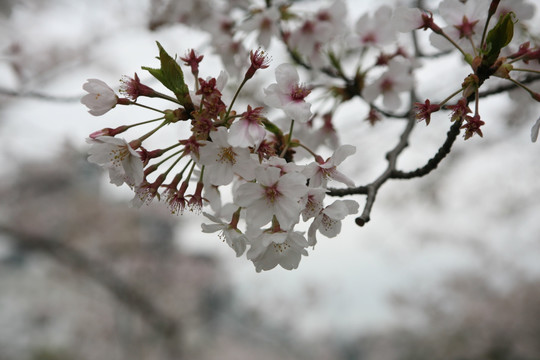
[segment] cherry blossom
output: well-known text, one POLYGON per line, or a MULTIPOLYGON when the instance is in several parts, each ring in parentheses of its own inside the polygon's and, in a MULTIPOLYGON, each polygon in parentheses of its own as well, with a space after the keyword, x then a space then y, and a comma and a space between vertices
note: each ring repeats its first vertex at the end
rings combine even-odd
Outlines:
POLYGON ((346 22, 348 10, 346 4, 343 0, 335 0, 333 3, 326 7, 320 9, 316 12, 315 17, 319 22, 324 23, 328 23, 331 27, 330 33, 332 37, 338 36, 344 34, 347 30, 347 22, 346 22))
POLYGON ((358 212, 359 206, 357 202, 353 200, 337 200, 322 210, 321 210, 310 226, 308 232, 308 241, 310 246, 314 246, 317 242, 316 235, 317 230, 325 236, 331 238, 337 236, 341 230, 341 221, 348 215, 355 214, 358 212))
POLYGON ((326 195, 326 190, 322 188, 316 188, 310 187, 307 193, 302 199, 303 209, 301 213, 303 221, 307 221, 307 220, 316 216, 324 209, 324 199, 326 195))
MULTIPOLYGON (((366 195, 364 211, 355 222, 362 227, 369 219, 371 208, 382 184, 394 178, 406 179, 428 174, 442 161, 461 131, 466 139, 475 135, 483 136, 480 103, 491 91, 481 93, 488 79, 499 76, 527 91, 535 101, 540 101, 540 96, 533 84, 522 84, 516 72, 536 69, 540 51, 529 36, 527 24, 513 21, 530 18, 533 9, 527 2, 502 0, 492 22, 486 24, 487 14, 493 15, 500 1, 480 0, 442 0, 436 20, 447 24, 443 31, 430 11, 381 6, 372 14, 361 15, 354 23, 348 23, 345 0, 338 0, 318 10, 304 11, 294 2, 267 2, 265 8, 254 8, 247 1, 223 3, 218 12, 208 12, 198 27, 210 34, 210 44, 221 57, 223 67, 229 70, 232 80, 226 89, 228 75, 223 70, 218 77, 206 76, 202 56, 191 49, 179 62, 158 43, 160 67, 143 67, 171 93, 165 94, 142 85, 138 77, 124 78, 119 97, 102 80, 90 79, 82 87, 89 93, 80 100, 94 116, 102 115, 118 104, 144 108, 158 114, 144 119, 91 132, 89 160, 107 169, 112 183, 119 185, 127 183, 135 193, 134 207, 161 199, 174 214, 181 214, 186 207, 195 212, 204 212, 203 233, 215 233, 239 255, 245 254, 259 272, 279 266, 288 270, 297 268, 308 247, 317 244, 317 233, 333 238, 340 232, 343 219, 359 211, 358 202, 351 200, 338 200, 325 207, 326 196, 366 195), (346 102, 352 106, 359 100, 365 110, 353 117, 360 121, 369 108, 367 119, 372 124, 391 118, 406 119, 406 125, 387 125, 402 127, 401 134, 386 156, 387 165, 374 181, 357 187, 354 181, 341 171, 342 162, 357 151, 353 145, 340 145, 337 130, 355 131, 367 124, 349 122, 339 108, 346 102), (449 92, 427 94, 424 87, 413 88, 416 73, 419 81, 431 81, 415 68, 431 58, 422 38, 407 49, 407 43, 396 42, 396 31, 410 31, 416 29, 427 29, 435 46, 452 46, 463 54, 470 70, 456 76, 445 76, 449 92), (399 159, 404 148, 415 145, 411 133, 416 119, 430 123, 431 114, 442 109, 451 113, 445 130, 446 139, 426 164, 413 171, 403 171, 399 159), (275 82, 267 86, 260 83, 264 78, 253 79, 256 72, 270 66, 269 50, 258 48, 248 53, 244 47, 257 40, 264 48, 277 38, 283 41, 290 59, 275 68, 275 82), (166 132, 174 137, 154 149, 154 134, 166 132), (297 68, 302 68, 314 85, 301 84, 297 68), (316 106, 305 100, 313 88, 317 90, 316 106), (505 16, 495 25, 497 16, 511 10, 522 19, 505 16), (143 97, 158 97, 160 102, 145 105, 143 97), (328 188, 330 181, 340 182, 347 188, 328 188), (336 149, 328 159, 318 151, 336 149), (515 42, 514 29, 527 38, 515 42), (131 142, 116 137, 120 134, 133 137, 131 142), (262 87, 265 96, 257 99, 256 92, 262 87), (191 70, 191 74, 185 78, 183 68, 191 70), (309 228, 306 235, 298 228, 309 228), (484 44, 478 43, 484 32, 484 44), (474 115, 468 106, 474 103, 474 115), (410 101, 402 107, 405 96, 410 101)), ((540 127, 540 118, 531 128, 531 140, 536 142, 540 127)), ((450 75, 451 67, 441 69, 450 75)), ((189 17, 190 24, 198 17, 189 17)))
POLYGON ((304 99, 312 90, 299 83, 299 76, 295 67, 290 64, 281 64, 275 69, 276 83, 269 85, 264 91, 266 95, 264 102, 269 106, 282 109, 289 118, 302 122, 306 122, 311 118, 312 114, 310 110, 311 104, 306 102, 304 99))
POLYGON ((337 170, 337 166, 341 164, 346 158, 352 155, 356 152, 356 148, 351 145, 341 145, 334 153, 334 154, 325 161, 322 158, 318 161, 307 165, 303 172, 309 180, 310 187, 326 187, 329 179, 331 179, 342 183, 350 187, 354 187, 354 182, 342 173, 337 170))
POLYGON ((303 234, 297 231, 282 231, 284 230, 272 231, 268 230, 261 233, 250 241, 251 246, 247 253, 247 258, 252 261, 255 266, 257 272, 269 270, 274 268, 278 265, 285 269, 289 270, 296 269, 299 265, 301 258, 308 255, 306 248, 308 243, 303 234))
POLYGON ((288 45, 298 53, 307 57, 310 62, 320 53, 320 49, 333 38, 333 25, 328 22, 322 22, 310 19, 306 19, 301 26, 293 31, 290 35, 288 45))
POLYGON ((88 79, 86 83, 83 85, 83 89, 89 93, 81 98, 81 103, 85 105, 91 110, 87 111, 94 116, 100 116, 106 113, 110 110, 115 107, 119 100, 113 89, 109 87, 106 83, 98 79, 88 79))
POLYGON ((355 28, 361 44, 365 46, 384 46, 394 41, 396 37, 395 31, 392 26, 387 26, 385 25, 391 23, 392 14, 392 10, 388 5, 383 5, 377 9, 372 18, 369 14, 365 14, 358 19, 355 28))
POLYGON ((142 183, 144 175, 143 172, 143 163, 138 153, 125 140, 108 136, 101 136, 94 139, 89 138, 87 141, 91 146, 88 152, 90 155, 87 161, 100 165, 109 171, 110 182, 118 186, 126 183, 130 186, 136 186, 142 183))
POLYGON ((227 244, 235 251, 237 257, 241 256, 245 252, 246 248, 247 240, 246 236, 238 229, 234 223, 228 223, 223 221, 215 216, 208 213, 203 212, 203 215, 213 222, 212 224, 201 224, 202 230, 205 234, 206 233, 220 232, 220 237, 222 237, 227 244))
POLYGON ((388 64, 388 70, 372 83, 365 87, 362 94, 366 101, 373 102, 379 95, 383 95, 383 103, 385 107, 392 109, 397 109, 401 104, 400 93, 411 89, 413 85, 413 76, 409 73, 410 67, 406 62, 395 59, 391 59, 388 64))
POLYGON ((232 146, 245 147, 253 146, 258 147, 266 135, 266 131, 261 123, 262 117, 261 113, 264 107, 258 107, 253 109, 248 105, 247 111, 242 114, 242 116, 231 125, 229 135, 229 142, 232 146))
POLYGON ((429 12, 423 11, 417 8, 406 8, 400 7, 395 9, 392 20, 393 27, 400 32, 409 32, 416 29, 421 29, 421 28, 425 30, 430 29, 436 33, 441 33, 441 28, 437 25, 435 23, 433 19, 433 14, 429 12))
MULTIPOLYGON (((490 0, 482 0, 468 1, 464 3, 458 0, 443 0, 439 5, 439 12, 448 25, 441 29, 463 49, 471 54, 472 50, 471 41, 478 46, 482 35, 483 26, 487 17, 487 10, 489 7, 490 0)), ((452 48, 452 44, 448 40, 435 33, 431 33, 430 38, 432 45, 442 50, 446 50, 452 48)))
POLYGON ((235 174, 240 176, 247 180, 252 180, 255 176, 255 169, 257 162, 251 158, 248 150, 244 148, 234 147, 229 144, 228 139, 228 133, 226 129, 222 127, 210 134, 211 141, 201 141, 201 146, 199 152, 199 163, 205 166, 205 175, 210 183, 214 185, 226 185, 232 182, 235 174))
POLYGON ((274 215, 282 228, 289 228, 293 225, 298 222, 301 209, 300 200, 303 195, 307 192, 306 179, 302 174, 292 172, 280 176, 280 169, 272 167, 265 169, 261 167, 256 169, 256 183, 250 182, 240 185, 234 195, 234 203, 247 209, 247 222, 254 227, 261 227, 271 221, 274 215))
POLYGON ((279 29, 277 23, 281 16, 279 10, 275 7, 270 7, 259 10, 252 15, 253 16, 239 26, 239 29, 248 33, 254 32, 258 32, 257 39, 258 44, 259 44, 265 48, 269 48, 272 38, 279 36, 279 29))

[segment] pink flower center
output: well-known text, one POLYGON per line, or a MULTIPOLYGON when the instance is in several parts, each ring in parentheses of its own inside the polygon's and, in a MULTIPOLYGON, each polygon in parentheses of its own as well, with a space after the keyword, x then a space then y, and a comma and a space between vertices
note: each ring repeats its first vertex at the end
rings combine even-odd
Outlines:
POLYGON ((277 184, 273 184, 275 185, 264 187, 264 191, 265 193, 264 195, 267 201, 267 202, 272 204, 282 195, 277 188, 277 184))
POLYGON ((390 91, 392 90, 394 86, 394 82, 390 79, 389 78, 385 78, 380 85, 380 88, 383 93, 386 92, 390 91))
POLYGON ((301 32, 304 34, 313 34, 315 30, 315 26, 313 22, 309 21, 306 21, 303 25, 301 29, 301 32))
POLYGON ((371 43, 374 44, 376 43, 376 38, 375 34, 370 32, 362 37, 362 42, 365 44, 371 43))
POLYGON ((260 29, 263 30, 269 30, 272 28, 273 22, 270 18, 266 17, 261 21, 260 25, 260 29))
POLYGON ((326 11, 322 11, 318 13, 317 18, 320 21, 331 21, 332 18, 330 14, 326 11))
POLYGON ((330 168, 325 168, 319 167, 319 172, 323 178, 327 179, 332 178, 336 170, 336 166, 334 166, 330 168))
POLYGON ((303 101, 306 96, 310 94, 311 90, 306 87, 302 86, 298 84, 295 84, 291 91, 290 96, 292 101, 298 102, 303 101))

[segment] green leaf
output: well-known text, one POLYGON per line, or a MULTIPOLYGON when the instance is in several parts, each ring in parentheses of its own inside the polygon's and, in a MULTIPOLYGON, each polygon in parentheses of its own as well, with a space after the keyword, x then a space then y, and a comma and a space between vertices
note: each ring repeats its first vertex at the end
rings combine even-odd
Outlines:
POLYGON ((514 29, 514 14, 511 12, 501 17, 497 23, 489 32, 486 39, 486 53, 484 57, 485 63, 489 66, 493 64, 497 59, 501 50, 510 43, 513 37, 514 29))
POLYGON ((185 84, 184 77, 182 70, 178 63, 165 51, 159 42, 156 42, 159 49, 159 59, 162 66, 158 69, 147 67, 142 67, 142 69, 149 71, 152 75, 166 87, 174 93, 180 104, 186 108, 191 108, 193 105, 189 93, 188 86, 185 84))

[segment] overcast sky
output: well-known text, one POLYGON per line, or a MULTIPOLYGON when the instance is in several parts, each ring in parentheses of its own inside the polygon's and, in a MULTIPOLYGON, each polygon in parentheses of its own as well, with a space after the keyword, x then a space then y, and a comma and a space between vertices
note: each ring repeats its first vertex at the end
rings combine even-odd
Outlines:
MULTIPOLYGON (((382 189, 373 210, 372 221, 363 228, 357 228, 351 216, 345 223, 342 235, 333 239, 322 238, 296 271, 275 270, 257 274, 248 260, 235 258, 233 251, 213 234, 202 234, 199 229, 202 218, 189 215, 179 219, 180 247, 186 251, 209 252, 221 258, 241 301, 280 321, 290 322, 304 333, 348 332, 382 326, 397 321, 386 300, 389 291, 424 291, 435 285, 444 275, 456 269, 477 268, 482 263, 472 249, 481 244, 502 257, 512 259, 533 271, 538 253, 540 198, 540 167, 538 163, 540 144, 532 144, 529 137, 530 127, 540 112, 538 105, 516 126, 507 126, 507 119, 512 117, 507 96, 498 96, 482 105, 486 122, 484 139, 458 140, 453 155, 433 174, 425 178, 409 181, 388 183, 382 189)), ((87 78, 98 78, 115 85, 121 75, 140 72, 140 66, 155 66, 156 40, 180 55, 190 48, 197 48, 207 40, 203 34, 179 25, 150 33, 142 25, 145 17, 134 6, 134 1, 104 1, 80 2, 52 0, 39 11, 17 8, 1 23, 0 32, 10 35, 0 39, 4 51, 15 38, 23 44, 23 63, 30 69, 24 91, 71 97, 82 94, 81 86, 87 78), (56 57, 61 66, 50 66, 50 59, 56 57)), ((46 101, 42 99, 0 97, 1 145, 5 173, 19 160, 54 155, 66 140, 85 150, 84 137, 99 128, 111 127, 144 118, 149 115, 136 109, 117 109, 102 117, 92 117, 79 102, 46 101)), ((388 120, 372 129, 358 118, 358 103, 354 101, 340 109, 340 129, 357 129, 346 132, 342 142, 357 145, 357 156, 347 161, 345 167, 357 174, 358 184, 370 182, 385 166, 384 153, 396 143, 402 124, 388 120)), ((434 119, 429 127, 418 125, 400 164, 412 168, 426 161, 443 142, 449 123, 446 116, 434 119)), ((456 81, 454 73, 443 71, 447 65, 460 67, 451 56, 421 73, 422 80, 431 79, 422 89, 427 93, 435 91, 446 81, 456 81)), ((19 85, 12 68, 4 61, 0 61, 0 88, 18 89, 19 85)), ((202 70, 206 76, 217 76, 219 64, 216 58, 206 54, 202 70)), ((112 196, 124 197, 129 191, 109 185, 104 176, 104 189, 112 196)), ((361 12, 360 5, 351 10, 350 21, 355 20, 361 12)), ((368 4, 350 0, 351 4, 368 4)), ((358 197, 362 208, 364 198, 358 197)), ((271 78, 273 68, 267 71, 271 78)))

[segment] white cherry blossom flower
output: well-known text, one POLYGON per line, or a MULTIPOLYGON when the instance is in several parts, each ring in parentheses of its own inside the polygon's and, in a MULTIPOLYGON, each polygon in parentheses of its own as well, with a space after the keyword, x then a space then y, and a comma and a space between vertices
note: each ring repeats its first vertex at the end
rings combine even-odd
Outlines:
POLYGON ((81 97, 81 103, 89 108, 89 113, 95 116, 99 116, 104 114, 116 106, 118 102, 118 98, 113 89, 112 89, 104 82, 98 79, 88 79, 86 83, 83 85, 83 89, 89 93, 81 97))
MULTIPOLYGON (((447 26, 441 29, 463 49, 467 52, 472 53, 472 48, 469 36, 477 47, 481 38, 484 25, 487 18, 487 10, 490 4, 490 0, 482 0, 468 1, 464 3, 458 0, 443 0, 439 5, 439 12, 447 24, 447 26)), ((430 38, 432 45, 442 50, 452 49, 452 44, 443 37, 435 33, 431 33, 430 38)))
POLYGON ((309 188, 308 192, 302 199, 303 209, 301 213, 303 221, 307 221, 307 220, 316 216, 324 209, 324 199, 326 195, 326 190, 322 188, 309 188))
POLYGON ((327 23, 331 26, 330 33, 332 37, 338 36, 345 33, 347 30, 347 18, 348 10, 345 1, 341 0, 336 0, 327 7, 319 9, 315 15, 315 17, 319 23, 327 23))
POLYGON ((298 222, 301 209, 300 199, 305 195, 307 191, 306 180, 305 176, 299 173, 288 173, 281 176, 280 169, 273 167, 266 168, 258 167, 256 170, 256 183, 250 182, 240 185, 234 194, 234 202, 235 204, 246 208, 246 220, 249 225, 253 227, 259 227, 263 226, 272 220, 274 215, 282 228, 289 228, 298 222))
POLYGON ((261 122, 262 114, 261 116, 262 107, 258 107, 253 109, 248 105, 247 111, 237 120, 232 124, 229 130, 229 142, 232 146, 245 147, 255 146, 257 148, 258 146, 266 136, 266 131, 261 122))
POLYGON ((143 163, 139 154, 125 140, 109 136, 101 136, 94 139, 87 139, 87 143, 91 144, 89 151, 88 161, 99 165, 109 170, 110 182, 118 186, 125 183, 132 187, 141 184, 144 178, 143 163))
POLYGON ((337 0, 328 6, 320 9, 314 14, 313 18, 306 19, 299 27, 292 31, 288 40, 288 45, 302 55, 304 55, 311 65, 318 68, 328 65, 328 59, 324 51, 328 45, 332 44, 337 37, 344 34, 347 29, 347 11, 346 4, 341 0, 337 0))
POLYGON ((307 165, 303 172, 309 180, 309 187, 326 187, 329 179, 340 182, 350 187, 354 187, 354 181, 339 171, 337 170, 337 166, 341 164, 346 158, 352 155, 356 152, 356 148, 351 145, 341 145, 334 153, 334 154, 325 161, 319 160, 322 162, 314 162, 307 165))
POLYGON ((245 252, 246 248, 247 240, 246 236, 234 225, 229 222, 225 222, 213 215, 203 212, 203 215, 213 222, 212 224, 201 224, 202 230, 205 233, 210 233, 219 232, 218 236, 224 240, 235 252, 237 257, 241 256, 245 252))
POLYGON ((199 150, 199 163, 205 166, 205 176, 212 185, 226 185, 231 183, 235 174, 240 176, 247 180, 252 180, 255 176, 255 169, 258 165, 256 161, 251 158, 249 150, 245 148, 235 147, 231 146, 228 141, 228 131, 223 127, 219 127, 217 131, 211 132, 210 137, 212 141, 199 141, 205 146, 201 146, 199 150))
POLYGON ((325 44, 330 42, 332 38, 333 27, 331 23, 308 19, 298 28, 294 30, 291 34, 288 42, 289 46, 299 53, 307 57, 311 64, 312 60, 312 57, 319 55, 321 47, 325 44))
POLYGON ((392 14, 392 10, 388 5, 383 5, 377 9, 372 18, 369 14, 365 14, 356 21, 355 29, 361 44, 365 46, 383 46, 389 44, 395 40, 396 34, 391 22, 392 14))
POLYGON ((281 64, 275 69, 276 83, 269 85, 264 91, 266 95, 264 102, 269 106, 276 108, 282 109, 289 118, 302 122, 306 122, 311 118, 312 114, 310 110, 311 104, 304 100, 311 90, 307 87, 299 83, 299 76, 295 67, 290 64, 281 64))
POLYGON ((285 269, 290 270, 297 268, 301 259, 302 255, 307 256, 308 254, 306 249, 308 243, 303 234, 299 232, 291 230, 287 232, 282 230, 277 232, 265 231, 250 241, 251 246, 247 253, 247 258, 252 261, 255 266, 257 272, 264 271, 272 269, 278 265, 285 269))
POLYGON ((317 242, 316 235, 317 230, 325 236, 331 238, 337 236, 341 230, 341 221, 348 215, 354 214, 358 212, 359 206, 357 202, 353 200, 336 200, 336 201, 322 210, 314 220, 308 230, 308 241, 310 246, 314 246, 317 242))
POLYGON ((293 162, 288 162, 284 159, 276 156, 272 156, 266 161, 260 165, 265 168, 274 167, 279 169, 281 175, 292 172, 300 172, 304 169, 304 165, 299 165, 293 162))
POLYGON ((423 17, 425 14, 423 11, 417 8, 411 8, 399 7, 395 9, 392 19, 392 24, 395 29, 400 32, 409 32, 413 30, 418 29, 424 26, 425 22, 423 17))
POLYGON ((383 95, 383 103, 386 108, 391 109, 397 109, 401 104, 400 93, 410 90, 413 85, 413 76, 409 73, 410 67, 406 62, 395 59, 391 59, 388 64, 388 70, 384 73, 375 81, 364 88, 362 95, 367 102, 373 102, 379 95, 383 95))
POLYGON ((238 27, 241 30, 249 33, 254 32, 258 32, 257 39, 258 44, 268 49, 270 45, 272 37, 277 37, 279 34, 278 22, 281 16, 279 10, 275 7, 268 7, 270 8, 265 8, 255 14, 238 27))

